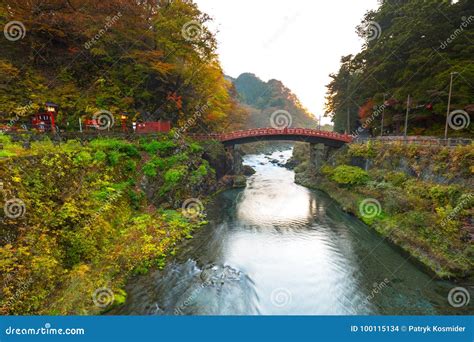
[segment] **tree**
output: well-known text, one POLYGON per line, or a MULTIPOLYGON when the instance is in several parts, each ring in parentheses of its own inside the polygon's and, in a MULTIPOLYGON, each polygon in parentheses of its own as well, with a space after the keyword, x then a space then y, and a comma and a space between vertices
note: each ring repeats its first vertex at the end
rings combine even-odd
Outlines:
POLYGON ((2 27, 12 21, 19 21, 26 27, 25 38, 14 41, 2 41, 0 48, 0 111, 4 119, 10 117, 19 104, 32 102, 39 106, 48 100, 60 104, 59 123, 71 127, 76 124, 79 117, 89 117, 102 108, 118 115, 125 113, 147 120, 170 119, 175 126, 181 124, 194 115, 197 108, 209 103, 208 113, 197 119, 201 128, 216 129, 227 121, 236 104, 230 93, 231 84, 226 81, 216 55, 216 41, 214 35, 204 26, 210 18, 189 1, 115 0, 106 1, 92 0, 13 0, 0 5, 0 23, 2 27), (170 93, 180 97, 180 106, 171 98, 170 93))
MULTIPOLYGON (((450 1, 396 0, 384 0, 376 11, 368 12, 357 29, 358 34, 366 39, 364 47, 360 53, 354 56, 345 56, 341 61, 341 67, 337 74, 331 75, 332 80, 328 86, 326 113, 332 116, 336 130, 343 131, 347 120, 347 99, 351 99, 351 124, 362 125, 356 115, 359 108, 372 98, 376 106, 382 105, 384 96, 393 99, 395 104, 387 109, 386 114, 388 129, 395 134, 399 116, 403 116, 407 95, 411 95, 413 101, 409 127, 419 134, 443 135, 450 73, 454 71, 461 72, 457 78, 453 94, 451 110, 465 108, 474 102, 474 90, 471 80, 474 76, 474 68, 472 61, 474 30, 472 26, 474 5, 472 1, 464 0, 454 3, 450 1)), ((472 135, 472 125, 469 130, 457 131, 456 134, 472 135)), ((372 128, 380 126, 380 116, 371 122, 372 128)))

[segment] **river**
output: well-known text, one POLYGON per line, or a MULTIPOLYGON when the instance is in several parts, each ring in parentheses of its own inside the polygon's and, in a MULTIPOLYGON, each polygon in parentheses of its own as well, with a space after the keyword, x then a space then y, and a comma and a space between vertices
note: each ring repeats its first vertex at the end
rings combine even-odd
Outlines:
POLYGON ((466 314, 466 309, 452 307, 447 300, 448 292, 455 284, 434 279, 409 260, 406 256, 356 218, 346 213, 324 193, 310 190, 294 183, 294 173, 271 162, 274 158, 284 163, 291 155, 291 149, 270 155, 247 155, 243 161, 256 169, 257 173, 249 178, 245 189, 230 190, 220 193, 206 209, 209 224, 196 231, 193 239, 186 241, 177 254, 163 270, 157 270, 132 280, 127 287, 128 298, 125 305, 113 312, 116 314, 216 315, 243 314, 284 315, 423 314, 466 314))

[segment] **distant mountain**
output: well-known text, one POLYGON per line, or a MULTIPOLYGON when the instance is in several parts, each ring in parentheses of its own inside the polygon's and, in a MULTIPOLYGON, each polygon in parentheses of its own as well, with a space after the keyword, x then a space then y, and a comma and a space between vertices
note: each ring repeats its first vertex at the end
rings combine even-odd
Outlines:
POLYGON ((238 94, 238 98, 249 114, 245 124, 245 128, 266 127, 271 127, 271 114, 278 110, 284 110, 291 114, 292 127, 316 128, 317 122, 313 115, 305 109, 295 94, 280 81, 273 79, 267 82, 263 81, 255 75, 251 73, 244 73, 235 79, 226 75, 227 79, 233 83, 238 94))

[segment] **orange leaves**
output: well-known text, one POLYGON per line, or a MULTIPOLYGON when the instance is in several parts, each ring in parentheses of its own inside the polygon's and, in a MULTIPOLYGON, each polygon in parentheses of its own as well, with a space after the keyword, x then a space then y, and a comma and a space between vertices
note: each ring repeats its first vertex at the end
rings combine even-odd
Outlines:
POLYGON ((139 63, 148 67, 155 72, 159 74, 168 74, 173 68, 173 64, 167 63, 162 60, 163 52, 158 50, 152 50, 146 51, 134 50, 128 55, 139 63))
POLYGON ((373 99, 369 99, 364 105, 359 108, 359 117, 363 120, 361 121, 366 121, 363 119, 366 119, 371 115, 373 111, 374 103, 373 99))

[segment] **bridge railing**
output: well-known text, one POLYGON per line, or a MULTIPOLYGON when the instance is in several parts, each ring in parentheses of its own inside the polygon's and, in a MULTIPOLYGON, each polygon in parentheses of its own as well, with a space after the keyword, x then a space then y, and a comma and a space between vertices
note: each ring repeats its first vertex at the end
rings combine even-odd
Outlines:
POLYGON ((420 136, 385 136, 383 137, 368 138, 363 138, 359 137, 353 141, 356 143, 362 143, 370 141, 388 143, 399 143, 420 145, 427 146, 445 146, 452 147, 462 145, 471 145, 474 141, 473 139, 463 138, 453 138, 443 139, 434 137, 420 136))
POLYGON ((257 128, 259 129, 241 130, 228 133, 217 134, 191 135, 194 137, 205 139, 205 138, 214 139, 222 141, 227 141, 242 138, 261 136, 267 136, 290 135, 320 137, 338 140, 346 142, 352 141, 352 136, 340 134, 339 133, 303 128, 288 128, 284 129, 268 128, 257 128))

